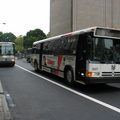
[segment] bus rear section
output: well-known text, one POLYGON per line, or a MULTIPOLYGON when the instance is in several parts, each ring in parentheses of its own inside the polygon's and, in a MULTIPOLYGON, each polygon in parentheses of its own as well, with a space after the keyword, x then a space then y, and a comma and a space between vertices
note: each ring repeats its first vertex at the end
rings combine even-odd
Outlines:
POLYGON ((10 42, 0 42, 0 65, 5 66, 12 66, 12 68, 15 64, 15 48, 14 43, 10 42))

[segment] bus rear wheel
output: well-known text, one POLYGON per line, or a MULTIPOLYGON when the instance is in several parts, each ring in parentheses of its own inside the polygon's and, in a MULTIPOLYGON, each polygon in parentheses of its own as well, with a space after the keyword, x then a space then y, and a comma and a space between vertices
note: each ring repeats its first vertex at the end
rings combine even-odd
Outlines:
POLYGON ((67 83, 67 84, 72 85, 74 84, 74 79, 73 81, 74 77, 72 68, 68 68, 67 70, 66 68, 65 75, 65 79, 67 83))

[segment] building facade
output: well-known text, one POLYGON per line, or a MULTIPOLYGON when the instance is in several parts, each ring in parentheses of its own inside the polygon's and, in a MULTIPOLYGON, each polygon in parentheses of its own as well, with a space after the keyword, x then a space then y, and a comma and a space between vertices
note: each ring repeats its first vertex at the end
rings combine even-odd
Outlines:
POLYGON ((120 6, 120 0, 50 0, 50 30, 51 36, 55 36, 61 34, 67 33, 73 31, 74 31, 85 28, 94 26, 111 27, 120 28, 120 9, 119 4, 120 6))

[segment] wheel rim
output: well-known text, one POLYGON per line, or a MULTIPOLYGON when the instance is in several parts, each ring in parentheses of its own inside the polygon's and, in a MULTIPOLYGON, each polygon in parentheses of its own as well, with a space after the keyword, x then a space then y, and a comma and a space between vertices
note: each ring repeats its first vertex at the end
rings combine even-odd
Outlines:
POLYGON ((73 80, 72 75, 72 73, 69 69, 67 72, 67 77, 66 75, 67 79, 67 80, 69 83, 72 82, 72 78, 73 80))

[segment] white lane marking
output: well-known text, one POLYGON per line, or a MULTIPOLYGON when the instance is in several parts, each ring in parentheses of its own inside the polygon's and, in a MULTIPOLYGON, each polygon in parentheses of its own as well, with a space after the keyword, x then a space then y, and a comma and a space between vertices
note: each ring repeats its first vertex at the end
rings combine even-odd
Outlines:
POLYGON ((15 65, 18 67, 32 74, 45 80, 54 84, 67 90, 78 95, 83 97, 89 100, 101 105, 112 110, 117 112, 120 113, 120 109, 111 105, 96 99, 84 94, 74 90, 65 86, 51 80, 42 76, 28 70, 18 65, 15 65))

